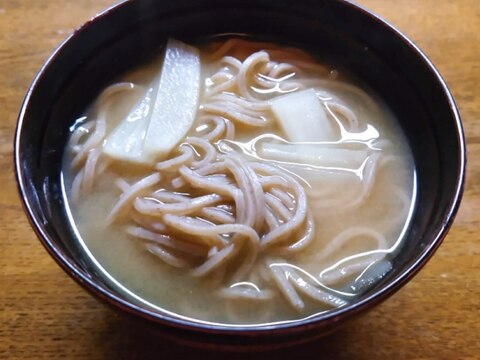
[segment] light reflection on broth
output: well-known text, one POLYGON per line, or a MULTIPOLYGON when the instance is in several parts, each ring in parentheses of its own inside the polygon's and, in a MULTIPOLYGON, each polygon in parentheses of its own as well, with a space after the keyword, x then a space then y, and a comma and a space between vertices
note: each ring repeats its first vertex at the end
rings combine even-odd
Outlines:
MULTIPOLYGON (((166 83, 168 60, 163 61, 162 77, 157 76, 162 59, 157 59, 123 76, 119 82, 107 88, 85 115, 74 124, 64 163, 64 186, 74 227, 96 265, 107 273, 121 289, 139 302, 185 317, 216 323, 249 325, 293 320, 345 306, 391 270, 391 259, 400 246, 413 211, 415 196, 415 177, 412 157, 403 134, 390 111, 375 95, 361 90, 339 70, 318 63, 301 50, 233 38, 222 43, 214 42, 200 46, 201 79, 198 104, 192 95, 183 101, 195 105, 195 119, 188 132, 169 151, 168 158, 144 158, 144 150, 153 125, 150 117, 165 86, 172 94, 178 84, 166 83), (132 133, 146 138, 143 143, 131 138, 132 133)), ((178 54, 186 51, 184 67, 195 77, 195 49, 171 41, 178 54)), ((195 90, 196 84, 184 85, 195 90)))

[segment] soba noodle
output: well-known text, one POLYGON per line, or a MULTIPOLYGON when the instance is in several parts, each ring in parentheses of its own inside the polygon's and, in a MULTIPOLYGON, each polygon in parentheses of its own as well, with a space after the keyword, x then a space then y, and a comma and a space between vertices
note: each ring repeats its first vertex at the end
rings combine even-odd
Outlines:
POLYGON ((286 320, 344 306, 358 295, 349 284, 375 265, 384 272, 373 275, 375 282, 389 270, 388 259, 398 246, 398 238, 407 224, 412 196, 412 162, 400 131, 386 108, 359 88, 338 79, 338 71, 319 64, 308 54, 297 49, 233 38, 224 42, 205 45, 201 50, 205 82, 194 126, 168 157, 148 166, 122 164, 103 153, 102 147, 108 134, 125 112, 118 104, 137 98, 145 91, 145 81, 134 82, 135 76, 125 75, 126 81, 113 84, 102 92, 82 123, 71 134, 65 162, 67 197, 72 208, 74 221, 89 249, 111 273, 135 293, 158 306, 182 315, 215 322, 252 323, 286 320), (327 115, 337 128, 338 140, 330 142, 306 144, 360 151, 366 156, 356 168, 323 166, 263 156, 261 148, 266 143, 290 146, 272 111, 272 98, 313 88, 327 115), (187 292, 203 304, 201 308, 184 298, 187 292), (382 221, 382 213, 394 214, 391 221, 382 221), (249 303, 265 312, 260 317, 249 303), (179 291, 180 281, 190 290, 179 291))

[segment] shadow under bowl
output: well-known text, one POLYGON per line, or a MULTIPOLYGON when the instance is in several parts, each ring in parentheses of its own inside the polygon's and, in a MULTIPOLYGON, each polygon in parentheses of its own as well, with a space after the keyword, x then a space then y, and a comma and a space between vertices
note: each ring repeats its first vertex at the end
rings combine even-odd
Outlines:
POLYGON ((15 139, 15 167, 19 189, 29 220, 45 248, 64 270, 86 289, 108 303, 172 337, 207 346, 240 347, 244 345, 258 348, 292 344, 329 333, 350 318, 365 311, 394 293, 412 278, 433 254, 446 234, 459 205, 463 187, 465 167, 465 147, 461 122, 451 94, 430 61, 403 35, 391 26, 371 13, 347 1, 333 0, 202 0, 145 0, 123 2, 105 11, 74 32, 46 62, 31 85, 20 112, 15 139), (113 285, 85 254, 73 233, 65 209, 65 204, 61 189, 61 168, 63 152, 73 120, 81 116, 98 93, 113 79, 159 50, 169 36, 187 41, 230 33, 251 35, 276 40, 306 49, 348 70, 378 93, 393 111, 406 135, 414 156, 417 180, 417 201, 413 221, 405 238, 402 250, 393 260, 393 270, 354 302, 344 307, 308 319, 280 325, 238 328, 197 323, 176 318, 151 310, 127 297, 113 285))

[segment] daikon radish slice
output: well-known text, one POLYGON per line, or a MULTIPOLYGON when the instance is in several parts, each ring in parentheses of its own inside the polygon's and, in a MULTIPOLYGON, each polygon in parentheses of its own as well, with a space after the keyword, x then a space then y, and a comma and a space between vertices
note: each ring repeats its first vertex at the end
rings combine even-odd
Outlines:
POLYGON ((144 156, 151 159, 160 160, 166 157, 171 150, 183 139, 193 124, 198 107, 200 87, 200 57, 198 49, 176 40, 170 39, 166 49, 158 91, 151 118, 143 145, 144 156))
POLYGON ((115 159, 146 164, 152 164, 165 158, 169 153, 184 137, 193 124, 198 106, 200 86, 200 58, 198 49, 171 38, 167 44, 160 74, 153 80, 148 90, 132 109, 128 115, 111 133, 107 138, 103 148, 104 153, 115 159))
POLYGON ((103 147, 103 152, 109 156, 116 159, 134 162, 149 162, 143 156, 143 144, 150 119, 151 111, 152 96, 156 94, 156 89, 152 87, 147 90, 145 95, 136 103, 127 116, 109 135, 103 147))
POLYGON ((260 148, 261 156, 266 159, 286 162, 304 165, 311 165, 321 167, 328 167, 352 169, 358 169, 368 156, 367 152, 363 150, 357 150, 341 148, 337 145, 329 144, 312 144, 268 143, 263 143, 260 148))
POLYGON ((291 93, 275 98, 271 102, 272 110, 280 124, 288 139, 293 142, 322 142, 335 141, 335 129, 332 120, 328 118, 320 100, 317 96, 314 89, 309 89, 291 93))

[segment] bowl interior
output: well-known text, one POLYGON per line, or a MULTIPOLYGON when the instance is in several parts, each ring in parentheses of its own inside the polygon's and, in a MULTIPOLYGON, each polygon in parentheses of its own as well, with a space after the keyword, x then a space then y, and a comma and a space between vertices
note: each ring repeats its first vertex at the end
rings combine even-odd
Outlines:
MULTIPOLYGON (((363 309, 365 304, 378 301, 412 276, 439 244, 455 210, 463 177, 463 144, 461 130, 452 101, 435 72, 414 47, 392 29, 371 15, 351 4, 341 1, 273 1, 265 0, 201 1, 178 0, 174 2, 162 1, 133 1, 122 4, 81 28, 52 57, 35 82, 22 111, 17 136, 17 167, 21 192, 32 220, 46 247, 69 273, 84 283, 95 283, 97 295, 117 298, 120 305, 131 311, 144 311, 142 303, 134 303, 121 292, 96 268, 75 239, 66 214, 61 188, 61 162, 70 127, 106 84, 123 72, 156 53, 170 36, 190 41, 222 34, 247 34, 295 45, 308 50, 348 70, 375 90, 393 110, 406 134, 414 155, 417 175, 417 204, 413 221, 401 251, 395 258, 393 270, 358 299, 357 303, 323 317, 331 319, 349 311, 354 313, 363 309)), ((147 317, 162 321, 165 315, 148 313, 147 317)), ((181 321, 176 324, 181 327, 185 325, 181 321)))

